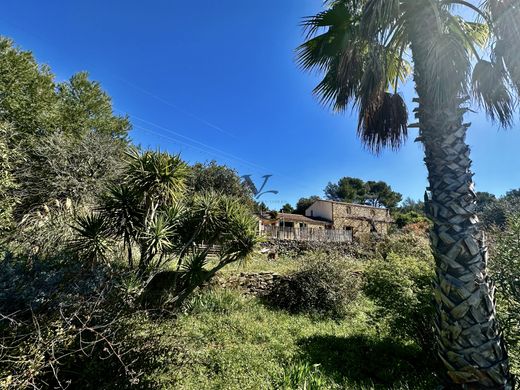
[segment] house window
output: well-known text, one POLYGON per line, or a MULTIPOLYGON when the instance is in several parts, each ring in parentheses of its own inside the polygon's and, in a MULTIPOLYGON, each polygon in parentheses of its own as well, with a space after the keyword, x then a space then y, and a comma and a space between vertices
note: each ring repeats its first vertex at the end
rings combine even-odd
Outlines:
POLYGON ((346 212, 347 214, 351 214, 352 212, 352 211, 351 207, 346 207, 346 212))
POLYGON ((313 217, 313 210, 310 211, 310 216, 313 217))

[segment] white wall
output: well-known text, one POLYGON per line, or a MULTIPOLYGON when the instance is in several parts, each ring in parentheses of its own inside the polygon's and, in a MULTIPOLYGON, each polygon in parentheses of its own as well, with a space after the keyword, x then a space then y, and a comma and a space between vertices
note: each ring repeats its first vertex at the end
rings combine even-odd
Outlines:
POLYGON ((306 210, 305 215, 312 218, 313 217, 324 218, 328 220, 332 221, 333 218, 332 213, 332 203, 328 202, 321 201, 317 201, 313 204, 306 210))

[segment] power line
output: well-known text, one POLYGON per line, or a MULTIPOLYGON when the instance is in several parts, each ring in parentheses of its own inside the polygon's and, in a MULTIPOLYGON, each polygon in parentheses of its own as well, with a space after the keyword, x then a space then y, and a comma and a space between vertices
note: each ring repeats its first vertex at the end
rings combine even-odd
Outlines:
POLYGON ((222 133, 234 138, 236 138, 235 135, 214 124, 195 114, 182 108, 159 96, 141 87, 122 78, 115 76, 114 78, 143 93, 175 109, 188 116, 193 118, 209 127, 217 130, 222 133))

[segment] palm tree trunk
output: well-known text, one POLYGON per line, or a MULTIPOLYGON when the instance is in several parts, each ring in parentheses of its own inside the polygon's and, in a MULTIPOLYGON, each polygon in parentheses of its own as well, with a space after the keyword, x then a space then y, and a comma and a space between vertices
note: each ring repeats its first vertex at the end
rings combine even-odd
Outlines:
POLYGON ((428 115, 426 110, 421 110, 422 138, 425 149, 425 162, 428 169, 430 186, 427 195, 427 213, 434 225, 430 233, 432 247, 436 261, 436 319, 435 323, 438 339, 438 353, 448 371, 449 378, 456 384, 477 384, 477 388, 506 389, 510 384, 507 353, 497 321, 493 285, 487 273, 487 261, 488 255, 483 232, 479 230, 478 219, 475 213, 476 200, 470 167, 469 148, 464 141, 468 125, 462 123, 463 110, 456 103, 451 110, 428 115))
MULTIPOLYGON (((444 97, 441 101, 432 95, 433 88, 428 61, 436 61, 428 51, 431 46, 432 36, 437 33, 436 15, 431 7, 432 1, 424 0, 413 4, 422 8, 417 24, 408 26, 414 62, 414 75, 419 105, 416 115, 419 120, 420 137, 425 149, 425 161, 428 171, 429 187, 426 194, 426 210, 433 223, 430 234, 433 253, 436 261, 435 299, 436 315, 435 324, 439 357, 447 370, 447 381, 458 388, 467 389, 512 389, 512 380, 509 370, 507 350, 497 322, 493 283, 489 279, 487 268, 488 254, 483 233, 480 229, 478 218, 475 213, 476 203, 469 148, 465 141, 468 125, 463 122, 466 99, 460 90, 461 80, 454 79, 452 84, 443 86, 444 97)), ((443 69, 446 74, 458 74, 452 69, 443 69)))

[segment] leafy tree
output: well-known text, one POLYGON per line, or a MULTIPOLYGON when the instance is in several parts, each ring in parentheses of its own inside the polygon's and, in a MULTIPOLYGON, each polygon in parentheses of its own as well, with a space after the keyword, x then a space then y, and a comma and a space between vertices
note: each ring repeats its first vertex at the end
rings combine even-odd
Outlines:
POLYGON ((365 203, 374 207, 378 207, 395 208, 402 198, 402 195, 396 192, 392 191, 391 187, 386 183, 382 181, 377 182, 373 181, 369 181, 366 183, 367 191, 365 203))
POLYGON ((492 206, 497 200, 497 199, 495 195, 488 192, 476 192, 476 199, 478 211, 481 211, 488 207, 492 206))
POLYGON ((399 208, 399 211, 404 212, 408 212, 413 211, 424 215, 424 202, 419 200, 415 200, 409 197, 407 197, 401 204, 399 208))
POLYGON ((520 199, 520 189, 515 189, 507 191, 505 197, 509 199, 520 199))
POLYGON ((187 185, 189 189, 195 192, 214 191, 224 193, 227 195, 242 198, 251 203, 252 195, 250 190, 241 180, 238 174, 235 170, 224 165, 219 165, 215 160, 205 164, 197 163, 190 167, 190 174, 187 180, 187 185))
POLYGON ((339 179, 338 183, 328 183, 324 190, 327 199, 346 202, 363 204, 366 199, 366 194, 367 190, 365 182, 361 179, 349 177, 344 177, 339 179))
POLYGON ((510 191, 504 196, 499 198, 486 204, 482 207, 478 207, 479 217, 482 221, 484 227, 488 230, 491 228, 495 228, 504 229, 507 224, 507 216, 520 213, 520 197, 511 196, 510 191))
POLYGON ((22 141, 33 140, 55 128, 57 116, 57 97, 55 91, 54 76, 48 67, 39 65, 30 52, 22 51, 15 47, 12 41, 4 37, 0 37, 0 90, 1 94, 0 105, 0 121, 12 124, 16 135, 11 138, 10 148, 16 146, 22 141))
POLYGON ((296 209, 294 211, 295 214, 305 215, 305 213, 306 209, 312 205, 316 201, 322 199, 318 196, 311 196, 307 198, 300 198, 297 203, 296 205, 296 209))
POLYGON ((493 287, 487 276, 486 251, 475 210, 470 151, 465 139, 469 124, 464 124, 464 115, 468 109, 468 95, 472 94, 491 119, 506 127, 512 124, 515 94, 520 91, 520 30, 516 27, 520 18, 520 1, 488 0, 484 2, 446 0, 332 0, 326 2, 326 10, 304 20, 303 24, 308 33, 307 41, 298 48, 298 59, 302 68, 324 72, 324 77, 314 91, 324 103, 339 111, 354 107, 359 111, 358 134, 365 145, 376 153, 387 147, 396 149, 405 142, 408 130, 408 110, 403 98, 396 92, 412 73, 417 94, 415 114, 418 120, 419 136, 416 140, 423 143, 429 182, 426 205, 427 215, 433 222, 431 238, 436 264, 436 324, 439 354, 446 368, 446 379, 460 386, 483 388, 510 388, 512 380, 508 367, 508 356, 500 333, 492 296, 493 287), (462 6, 468 12, 459 12, 462 6))
POLYGON ((94 203, 97 196, 101 195, 109 183, 113 182, 121 172, 123 158, 126 144, 119 140, 115 140, 108 134, 89 132, 78 138, 73 137, 61 132, 56 132, 40 140, 38 144, 28 150, 24 160, 24 164, 18 164, 11 170, 19 185, 11 192, 19 203, 15 210, 19 218, 36 207, 56 199, 61 200, 70 199, 76 203, 81 202, 94 203))
POLYGON ((371 181, 365 182, 361 179, 349 177, 343 177, 336 183, 328 183, 324 191, 327 198, 331 200, 370 205, 374 207, 380 207, 395 208, 402 198, 402 195, 393 191, 389 185, 382 181, 371 181))
POLYGON ((78 137, 83 135, 88 132, 93 132, 107 134, 115 138, 126 138, 127 134, 131 127, 128 117, 114 116, 111 99, 107 93, 103 91, 99 82, 88 80, 88 72, 81 72, 72 76, 68 82, 58 84, 57 89, 59 122, 59 129, 66 134, 72 134, 78 137))
POLYGON ((427 221, 427 218, 421 213, 411 210, 413 211, 401 212, 399 211, 393 214, 393 216, 396 226, 400 229, 408 225, 417 223, 427 221))
POLYGON ((285 213, 293 213, 295 209, 289 203, 285 203, 287 204, 283 205, 280 211, 280 212, 285 213))

